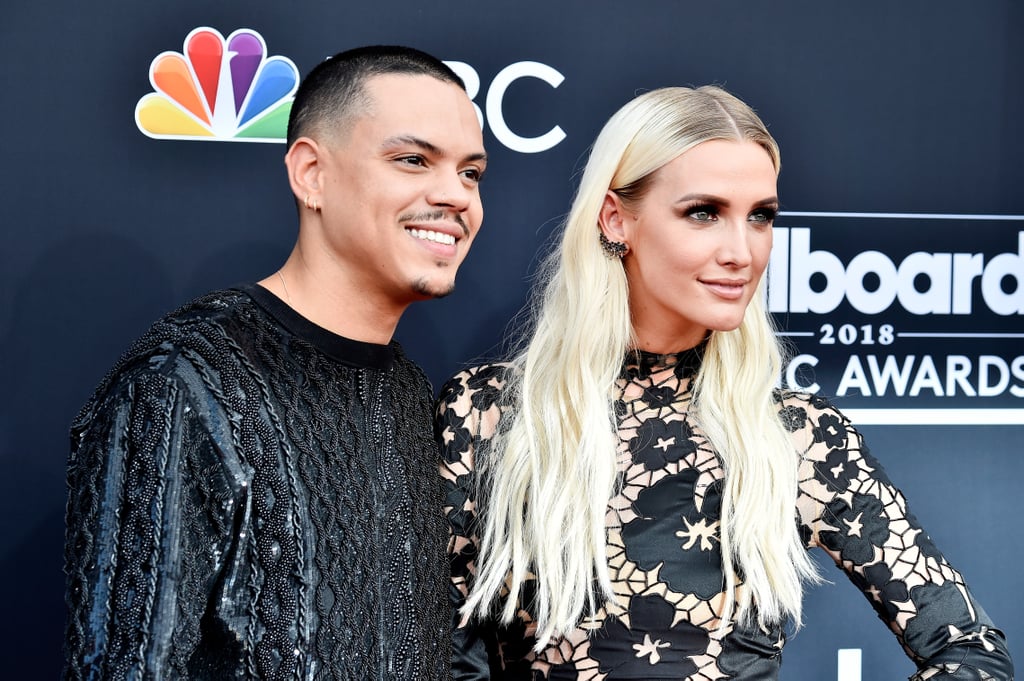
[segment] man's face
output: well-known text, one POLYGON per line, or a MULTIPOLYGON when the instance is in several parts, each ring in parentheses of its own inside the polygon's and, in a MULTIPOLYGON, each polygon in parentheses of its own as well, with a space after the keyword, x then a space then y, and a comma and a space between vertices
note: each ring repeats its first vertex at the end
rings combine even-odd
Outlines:
POLYGON ((355 113, 348 130, 339 133, 337 140, 328 142, 321 157, 323 205, 321 219, 329 257, 338 264, 354 290, 387 304, 405 305, 416 300, 447 295, 454 287, 456 273, 480 226, 483 214, 478 185, 486 164, 480 126, 470 99, 458 86, 423 75, 387 74, 370 78, 364 85, 370 104, 355 113))

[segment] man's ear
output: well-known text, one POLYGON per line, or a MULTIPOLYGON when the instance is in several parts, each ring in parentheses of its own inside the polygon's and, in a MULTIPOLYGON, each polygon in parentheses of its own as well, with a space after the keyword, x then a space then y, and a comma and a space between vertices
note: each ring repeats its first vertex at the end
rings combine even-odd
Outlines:
POLYGON ((614 192, 610 190, 606 193, 599 215, 599 225, 606 238, 613 242, 628 243, 624 222, 627 212, 620 197, 614 192))
POLYGON ((314 205, 323 206, 322 187, 322 175, 323 167, 320 161, 321 155, 324 151, 313 138, 301 137, 294 141, 285 156, 285 163, 291 188, 298 202, 302 203, 308 208, 314 205))

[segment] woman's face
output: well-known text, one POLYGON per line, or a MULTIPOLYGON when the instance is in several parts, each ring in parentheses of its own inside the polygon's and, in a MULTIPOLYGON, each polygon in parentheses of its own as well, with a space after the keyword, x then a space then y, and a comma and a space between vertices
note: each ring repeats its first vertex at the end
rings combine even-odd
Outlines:
POLYGON ((772 242, 772 223, 778 209, 777 175, 770 156, 762 147, 750 141, 710 140, 692 148, 658 170, 646 195, 630 210, 610 191, 602 211, 602 223, 609 238, 626 242, 630 248, 623 262, 629 285, 629 298, 633 327, 640 348, 659 353, 680 351, 698 344, 709 330, 727 331, 738 327, 767 266, 772 242))

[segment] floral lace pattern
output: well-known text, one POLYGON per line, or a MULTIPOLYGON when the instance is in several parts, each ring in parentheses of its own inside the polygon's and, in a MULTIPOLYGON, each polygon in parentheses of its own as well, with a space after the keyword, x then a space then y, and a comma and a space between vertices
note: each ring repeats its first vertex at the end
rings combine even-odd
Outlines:
MULTIPOLYGON (((722 463, 699 426, 689 418, 691 380, 700 364, 697 349, 673 355, 631 354, 621 374, 615 407, 618 418, 620 490, 608 503, 607 560, 616 597, 572 632, 535 654, 531 616, 522 604, 529 603, 529 582, 520 597, 517 620, 505 628, 475 621, 461 626, 477 635, 456 637, 456 668, 474 667, 473 678, 542 679, 597 681, 624 679, 684 679, 695 681, 777 678, 785 637, 783 625, 766 630, 732 621, 718 630, 718 609, 724 597, 719 525, 723 476, 722 463)), ((1012 667, 1003 637, 972 598, 960 574, 947 563, 907 508, 905 499, 872 456, 849 421, 823 398, 788 392, 778 397, 779 417, 792 434, 800 455, 793 458, 800 480, 796 511, 800 531, 809 547, 823 548, 866 596, 918 666, 918 679, 1012 679, 1012 667)), ((456 375, 442 390, 438 404, 438 432, 442 447, 447 512, 452 531, 449 547, 455 605, 460 606, 474 578, 476 553, 474 453, 485 450, 509 408, 502 391, 509 366, 492 363, 456 375)))

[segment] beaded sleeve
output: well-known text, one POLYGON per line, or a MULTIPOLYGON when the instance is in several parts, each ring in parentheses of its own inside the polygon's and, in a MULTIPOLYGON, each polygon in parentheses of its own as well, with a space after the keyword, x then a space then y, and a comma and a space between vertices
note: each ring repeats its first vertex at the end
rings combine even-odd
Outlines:
POLYGON ((231 479, 181 381, 157 371, 141 369, 111 387, 91 416, 74 429, 69 468, 68 535, 65 553, 69 614, 66 633, 66 677, 71 678, 160 678, 189 675, 187 665, 200 637, 201 606, 211 591, 224 557, 229 553, 237 484, 231 479))

